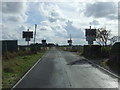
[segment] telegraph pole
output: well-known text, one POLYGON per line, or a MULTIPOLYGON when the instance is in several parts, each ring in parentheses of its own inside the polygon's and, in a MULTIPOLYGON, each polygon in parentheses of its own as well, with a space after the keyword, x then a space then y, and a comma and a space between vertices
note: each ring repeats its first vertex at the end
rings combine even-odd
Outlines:
MULTIPOLYGON (((29 41, 28 39, 27 44, 29 47, 29 41)), ((26 30, 29 32, 29 29, 26 30)))
POLYGON ((70 35, 70 46, 72 46, 71 34, 70 35))
POLYGON ((35 28, 34 39, 34 43, 35 45, 36 34, 37 24, 35 24, 35 28))

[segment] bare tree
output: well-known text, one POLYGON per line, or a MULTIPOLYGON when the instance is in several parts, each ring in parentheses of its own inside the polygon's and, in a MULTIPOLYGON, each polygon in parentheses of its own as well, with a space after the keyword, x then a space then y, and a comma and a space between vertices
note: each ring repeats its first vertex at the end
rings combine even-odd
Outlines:
POLYGON ((108 39, 109 41, 110 34, 110 30, 106 30, 105 28, 99 28, 98 30, 97 28, 96 37, 96 41, 99 45, 106 46, 107 44, 108 39))
POLYGON ((112 45, 116 42, 119 41, 120 37, 120 36, 113 36, 110 40, 110 45, 112 45))

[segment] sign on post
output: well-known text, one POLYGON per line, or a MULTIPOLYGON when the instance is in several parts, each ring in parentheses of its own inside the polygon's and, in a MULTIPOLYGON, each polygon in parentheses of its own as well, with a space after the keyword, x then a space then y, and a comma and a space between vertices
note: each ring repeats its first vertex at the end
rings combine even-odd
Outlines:
POLYGON ((96 41, 96 29, 91 29, 91 27, 90 25, 90 29, 85 29, 86 42, 87 40, 88 42, 88 44, 93 44, 93 41, 96 41))
POLYGON ((23 31, 23 38, 33 38, 33 31, 23 31))
POLYGON ((28 46, 29 44, 30 38, 33 38, 33 31, 29 31, 29 28, 28 31, 23 31, 23 36, 22 37, 26 39, 24 40, 28 42, 28 46))

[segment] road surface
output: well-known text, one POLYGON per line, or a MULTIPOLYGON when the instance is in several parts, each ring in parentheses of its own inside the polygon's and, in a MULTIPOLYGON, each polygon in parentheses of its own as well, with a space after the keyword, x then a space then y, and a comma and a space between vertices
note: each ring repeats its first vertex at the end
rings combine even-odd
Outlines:
POLYGON ((63 51, 59 51, 55 48, 52 48, 50 51, 45 54, 45 55, 37 64, 14 88, 118 88, 118 79, 114 77, 92 65, 86 62, 83 57, 81 57, 72 53, 63 51))

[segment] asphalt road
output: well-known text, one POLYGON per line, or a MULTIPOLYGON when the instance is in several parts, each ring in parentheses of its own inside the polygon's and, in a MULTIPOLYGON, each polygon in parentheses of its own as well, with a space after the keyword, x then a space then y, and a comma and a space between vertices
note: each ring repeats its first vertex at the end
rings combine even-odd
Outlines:
POLYGON ((50 51, 45 54, 45 55, 37 64, 14 88, 118 88, 118 79, 114 77, 113 77, 107 73, 88 63, 84 60, 84 58, 69 52, 61 51, 56 50, 56 48, 52 48, 50 51))

